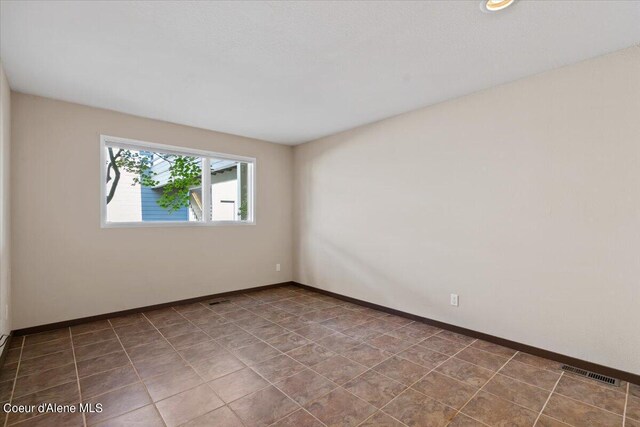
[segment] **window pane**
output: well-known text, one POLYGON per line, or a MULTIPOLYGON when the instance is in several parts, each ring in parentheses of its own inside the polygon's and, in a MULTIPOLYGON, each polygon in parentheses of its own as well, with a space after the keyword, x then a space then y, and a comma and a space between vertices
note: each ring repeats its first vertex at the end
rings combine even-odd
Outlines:
POLYGON ((107 222, 198 221, 202 221, 202 158, 193 156, 170 154, 160 152, 128 149, 115 146, 106 146, 106 184, 107 222))
POLYGON ((244 162, 222 159, 210 159, 211 183, 211 221, 245 221, 250 220, 250 208, 249 204, 250 184, 250 165, 244 162))

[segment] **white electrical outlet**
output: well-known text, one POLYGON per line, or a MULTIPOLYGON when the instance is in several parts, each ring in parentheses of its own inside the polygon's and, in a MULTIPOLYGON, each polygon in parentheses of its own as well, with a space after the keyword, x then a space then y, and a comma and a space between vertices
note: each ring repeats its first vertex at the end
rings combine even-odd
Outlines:
POLYGON ((278 262, 278 264, 276 264, 276 270, 277 272, 281 271, 281 266, 278 262))
POLYGON ((451 294, 450 297, 450 304, 457 307, 459 304, 459 299, 457 294, 451 294))

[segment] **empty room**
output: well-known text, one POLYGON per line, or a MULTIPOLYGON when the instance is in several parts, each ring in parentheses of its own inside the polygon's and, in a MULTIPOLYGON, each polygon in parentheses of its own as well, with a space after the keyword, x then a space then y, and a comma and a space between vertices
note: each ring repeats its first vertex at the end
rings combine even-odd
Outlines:
POLYGON ((160 1, 0 0, 0 426, 259 427, 572 427, 640 427, 640 0, 226 1, 160 1))

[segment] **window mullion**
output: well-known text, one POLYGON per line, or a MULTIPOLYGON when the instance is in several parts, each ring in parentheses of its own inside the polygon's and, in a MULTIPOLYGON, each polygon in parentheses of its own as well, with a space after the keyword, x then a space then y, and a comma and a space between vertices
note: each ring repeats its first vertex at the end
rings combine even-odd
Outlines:
POLYGON ((210 163, 211 163, 209 158, 203 157, 202 160, 202 182, 203 216, 203 222, 207 223, 211 222, 211 180, 210 163))

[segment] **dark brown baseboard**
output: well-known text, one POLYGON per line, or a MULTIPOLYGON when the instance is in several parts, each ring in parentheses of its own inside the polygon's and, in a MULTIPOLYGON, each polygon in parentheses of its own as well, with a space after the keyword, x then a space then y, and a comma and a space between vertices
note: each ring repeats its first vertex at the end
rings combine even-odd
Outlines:
POLYGON ((0 355, 0 368, 4 366, 4 362, 7 356, 14 333, 12 330, 7 338, 0 355))
POLYGON ((604 375, 616 378, 640 385, 640 375, 616 369, 536 347, 502 338, 473 330, 457 326, 412 314, 354 298, 295 282, 291 282, 296 286, 336 298, 359 305, 427 324, 443 329, 480 339, 509 348, 583 369, 604 375))
POLYGON ((22 336, 73 326, 84 323, 137 313, 159 309, 177 305, 189 304, 211 299, 231 296, 249 292, 252 292, 269 289, 290 285, 296 286, 294 282, 283 282, 279 283, 261 286, 226 292, 202 296, 181 300, 118 311, 80 318, 24 328, 18 329, 11 332, 15 336, 22 336))

